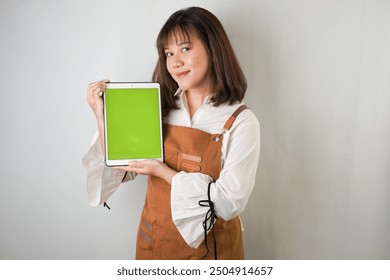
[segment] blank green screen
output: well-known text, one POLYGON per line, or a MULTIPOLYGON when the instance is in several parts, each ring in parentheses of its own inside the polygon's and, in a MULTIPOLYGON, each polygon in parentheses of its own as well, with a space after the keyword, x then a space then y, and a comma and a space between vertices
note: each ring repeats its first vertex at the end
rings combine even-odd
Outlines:
POLYGON ((161 157, 160 125, 159 98, 158 88, 142 89, 133 88, 135 89, 106 89, 105 93, 107 146, 108 160, 129 159, 154 158, 161 157))

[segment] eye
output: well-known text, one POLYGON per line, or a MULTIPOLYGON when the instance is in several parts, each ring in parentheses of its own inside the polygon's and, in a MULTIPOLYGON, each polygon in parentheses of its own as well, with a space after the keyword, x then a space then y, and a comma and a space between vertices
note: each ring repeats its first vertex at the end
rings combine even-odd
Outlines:
POLYGON ((165 53, 166 57, 170 57, 174 55, 173 54, 172 52, 167 52, 165 53))
POLYGON ((189 47, 186 47, 182 48, 182 53, 187 52, 189 51, 189 47))

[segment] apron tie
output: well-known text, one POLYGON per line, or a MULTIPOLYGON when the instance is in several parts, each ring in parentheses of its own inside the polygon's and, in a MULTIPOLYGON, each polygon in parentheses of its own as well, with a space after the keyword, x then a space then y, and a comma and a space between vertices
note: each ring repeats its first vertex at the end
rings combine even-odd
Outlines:
POLYGON ((126 177, 128 172, 126 170, 124 177, 123 177, 121 182, 123 183, 126 177))
POLYGON ((206 254, 201 258, 205 258, 208 255, 209 251, 207 239, 207 233, 212 227, 212 231, 214 243, 214 256, 216 261, 217 259, 217 250, 215 234, 213 224, 214 226, 215 220, 216 219, 217 219, 214 208, 214 204, 211 200, 210 192, 210 188, 212 183, 211 181, 208 186, 208 199, 206 200, 201 200, 199 201, 199 205, 203 207, 210 207, 205 216, 205 219, 202 224, 204 229, 204 240, 206 248, 206 254))

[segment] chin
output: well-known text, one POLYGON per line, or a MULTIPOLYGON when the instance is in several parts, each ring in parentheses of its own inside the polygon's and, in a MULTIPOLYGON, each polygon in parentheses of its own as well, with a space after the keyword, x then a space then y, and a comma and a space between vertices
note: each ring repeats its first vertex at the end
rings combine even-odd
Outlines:
POLYGON ((188 91, 186 90, 190 89, 188 86, 178 83, 179 88, 183 91, 188 91))

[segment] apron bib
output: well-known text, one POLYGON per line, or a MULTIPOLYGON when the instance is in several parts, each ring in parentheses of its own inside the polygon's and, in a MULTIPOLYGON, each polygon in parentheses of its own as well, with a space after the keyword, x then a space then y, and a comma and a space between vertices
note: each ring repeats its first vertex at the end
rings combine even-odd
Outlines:
MULTIPOLYGON (((171 186, 161 178, 149 176, 148 181, 148 188, 139 226, 137 240, 136 259, 214 259, 214 239, 211 230, 207 237, 209 251, 206 257, 204 257, 207 251, 204 240, 197 249, 189 247, 172 221, 170 201, 171 186)), ((164 126, 164 162, 171 168, 177 171, 198 172, 209 175, 214 181, 218 179, 221 169, 221 148, 224 133, 229 130, 238 114, 248 107, 242 105, 225 123, 222 134, 210 134, 200 130, 182 126, 168 125, 164 126)), ((215 240, 219 259, 244 259, 241 223, 238 217, 228 221, 217 219, 214 225, 215 240)), ((207 194, 207 184, 204 192, 207 194)))

